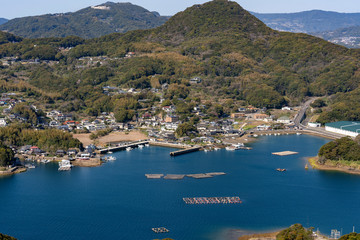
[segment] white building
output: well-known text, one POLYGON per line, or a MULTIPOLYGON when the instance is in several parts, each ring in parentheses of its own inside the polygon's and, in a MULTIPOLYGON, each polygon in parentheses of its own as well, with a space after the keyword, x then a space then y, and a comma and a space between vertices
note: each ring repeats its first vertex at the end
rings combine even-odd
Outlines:
POLYGON ((308 125, 310 127, 315 127, 313 128, 321 127, 321 123, 311 122, 309 122, 308 125))

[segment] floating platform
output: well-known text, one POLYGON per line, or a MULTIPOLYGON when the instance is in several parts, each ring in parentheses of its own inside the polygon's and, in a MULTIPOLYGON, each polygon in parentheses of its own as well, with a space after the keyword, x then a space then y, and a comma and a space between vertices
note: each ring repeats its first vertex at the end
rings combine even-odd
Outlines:
POLYGON ((64 167, 60 167, 59 166, 58 171, 67 171, 71 170, 71 167, 63 166, 64 167))
POLYGON ((164 179, 177 180, 181 180, 186 176, 184 175, 177 175, 173 174, 169 174, 165 176, 164 179))
POLYGON ((210 172, 212 173, 208 173, 190 174, 167 174, 165 177, 164 176, 164 174, 145 174, 145 176, 149 179, 161 179, 163 176, 164 178, 164 179, 177 180, 181 180, 185 178, 186 177, 194 178, 196 179, 211 178, 217 176, 226 175, 226 173, 222 172, 210 172))
POLYGON ((290 151, 284 151, 282 152, 274 152, 272 153, 273 155, 282 156, 294 155, 298 154, 298 152, 290 151))
POLYGON ((167 228, 163 227, 160 227, 156 228, 152 228, 152 231, 156 233, 168 233, 169 231, 167 228))
POLYGON ((163 174, 145 174, 145 176, 149 179, 159 179, 163 177, 165 175, 163 174))
POLYGON ((187 204, 193 205, 196 204, 241 204, 242 202, 240 198, 241 197, 236 196, 234 197, 201 197, 187 198, 183 198, 183 201, 187 204))

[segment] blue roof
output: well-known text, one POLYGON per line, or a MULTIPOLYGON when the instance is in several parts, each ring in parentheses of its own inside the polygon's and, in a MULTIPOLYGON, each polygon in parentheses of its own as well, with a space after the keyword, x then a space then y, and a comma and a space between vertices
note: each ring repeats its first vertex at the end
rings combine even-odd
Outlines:
POLYGON ((341 121, 339 122, 328 123, 324 125, 326 126, 336 128, 343 130, 354 132, 356 133, 360 132, 360 122, 354 121, 341 121))

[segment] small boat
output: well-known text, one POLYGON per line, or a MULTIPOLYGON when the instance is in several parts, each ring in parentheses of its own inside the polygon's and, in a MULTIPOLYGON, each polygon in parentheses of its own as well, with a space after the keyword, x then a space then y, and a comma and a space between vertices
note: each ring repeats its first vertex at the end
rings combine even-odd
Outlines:
POLYGON ((33 169, 37 167, 33 164, 26 164, 25 167, 29 169, 33 169))
POLYGON ((146 145, 145 143, 145 147, 149 147, 151 145, 147 143, 146 145))
POLYGON ((140 149, 144 148, 144 145, 140 144, 142 145, 138 145, 139 150, 140 149))
POLYGON ((288 171, 285 169, 277 168, 276 171, 283 172, 288 171))
POLYGON ((220 150, 220 148, 215 147, 214 150, 216 151, 220 150))
POLYGON ((69 160, 64 160, 66 159, 62 160, 63 161, 59 162, 59 166, 58 170, 61 171, 66 171, 71 170, 72 165, 71 164, 69 160))
POLYGON ((309 167, 308 168, 308 164, 307 165, 306 163, 305 168, 307 171, 309 167))
POLYGON ((296 135, 302 135, 302 133, 297 132, 296 135))
POLYGON ((111 151, 106 152, 109 154, 110 154, 114 153, 111 151))
POLYGON ((106 160, 111 161, 113 161, 117 159, 113 156, 110 156, 106 158, 106 160))
POLYGON ((130 151, 134 149, 130 147, 128 147, 127 146, 126 151, 130 151))

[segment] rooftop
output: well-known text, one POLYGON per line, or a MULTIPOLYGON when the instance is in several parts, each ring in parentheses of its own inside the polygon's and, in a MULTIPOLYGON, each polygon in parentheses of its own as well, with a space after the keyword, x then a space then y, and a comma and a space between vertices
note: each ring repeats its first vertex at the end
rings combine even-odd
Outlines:
POLYGON ((354 132, 356 133, 360 131, 360 122, 350 121, 339 121, 341 122, 337 122, 329 123, 325 124, 326 127, 330 127, 337 128, 343 130, 354 132))

